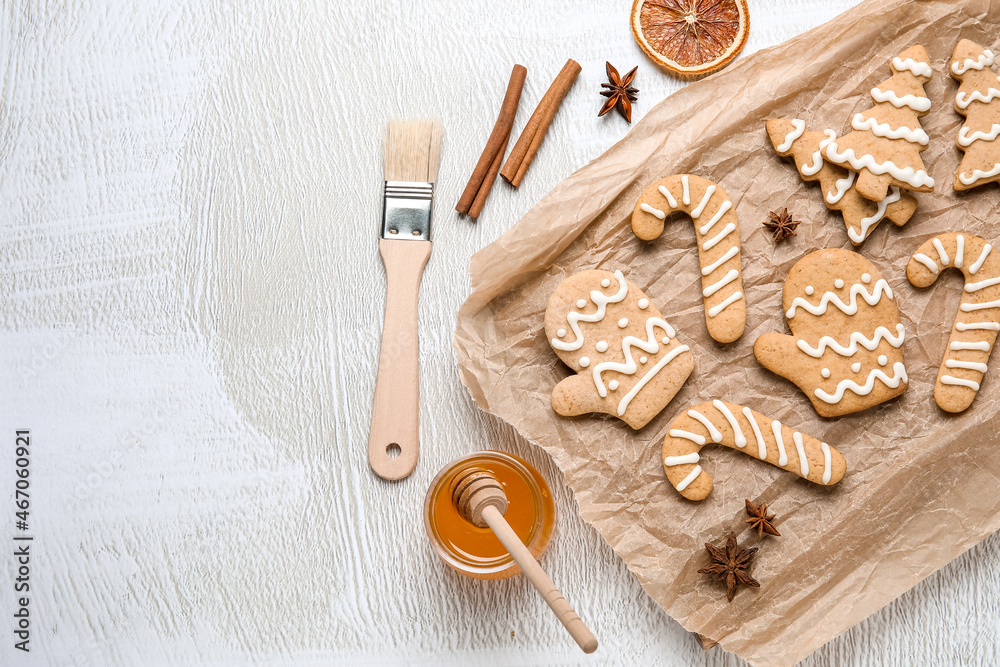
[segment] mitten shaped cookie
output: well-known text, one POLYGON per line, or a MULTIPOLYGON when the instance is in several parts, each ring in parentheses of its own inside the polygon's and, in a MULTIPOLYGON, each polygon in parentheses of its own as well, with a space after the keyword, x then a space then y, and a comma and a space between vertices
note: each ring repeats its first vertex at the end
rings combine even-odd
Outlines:
POLYGON ((893 76, 871 89, 870 94, 875 103, 871 109, 855 115, 852 120, 852 132, 825 145, 822 152, 825 159, 860 172, 854 186, 862 196, 874 202, 886 199, 890 185, 907 190, 929 192, 933 190, 934 182, 925 169, 920 153, 927 148, 928 138, 918 119, 931 109, 931 103, 922 86, 933 76, 926 50, 918 44, 893 58, 890 64, 893 76))
POLYGON ((950 75, 962 83, 955 97, 955 111, 967 117, 956 138, 958 146, 965 154, 958 168, 953 186, 956 191, 966 190, 992 182, 1000 181, 1000 123, 1000 79, 991 68, 994 63, 994 53, 967 39, 963 39, 957 44, 949 66, 950 75))
POLYGON ((799 119, 771 119, 766 122, 767 132, 776 152, 783 156, 791 156, 802 179, 807 182, 819 182, 823 193, 823 200, 829 210, 841 211, 850 241, 856 246, 861 245, 882 219, 888 218, 897 226, 903 226, 914 213, 918 202, 913 195, 891 185, 886 198, 879 202, 873 202, 860 195, 854 185, 857 175, 856 171, 825 161, 822 156, 822 149, 837 137, 832 130, 819 131, 808 131, 805 122, 799 119))
POLYGON ((938 406, 948 412, 961 412, 968 408, 975 399, 988 368, 987 364, 1000 329, 1000 254, 985 240, 971 234, 950 233, 938 235, 922 244, 907 264, 907 278, 915 287, 926 287, 934 283, 942 270, 948 266, 961 270, 966 280, 959 309, 937 378, 934 395, 938 406))
POLYGON ((905 333, 890 286, 873 264, 861 255, 844 249, 824 249, 809 254, 794 265, 783 286, 783 306, 792 336, 769 332, 758 338, 754 347, 755 358, 767 369, 792 381, 808 396, 819 416, 830 417, 853 413, 879 404, 901 394, 906 389, 908 380, 903 360, 902 347, 905 333))
POLYGON ((611 414, 621 419, 634 429, 642 428, 671 401, 693 370, 694 360, 688 346, 677 342, 675 331, 662 317, 643 292, 626 281, 621 271, 588 270, 572 275, 561 283, 550 298, 545 315, 545 329, 550 344, 562 361, 577 373, 558 383, 552 394, 552 408, 561 416, 573 416, 595 412, 611 414))

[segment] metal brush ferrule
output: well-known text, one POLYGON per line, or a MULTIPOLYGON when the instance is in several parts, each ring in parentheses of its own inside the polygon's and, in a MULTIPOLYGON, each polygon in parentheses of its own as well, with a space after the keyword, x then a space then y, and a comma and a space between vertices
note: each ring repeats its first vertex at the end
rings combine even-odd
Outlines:
POLYGON ((381 238, 389 239, 429 241, 431 228, 430 220, 433 191, 433 183, 427 182, 393 181, 385 181, 383 220, 381 238))

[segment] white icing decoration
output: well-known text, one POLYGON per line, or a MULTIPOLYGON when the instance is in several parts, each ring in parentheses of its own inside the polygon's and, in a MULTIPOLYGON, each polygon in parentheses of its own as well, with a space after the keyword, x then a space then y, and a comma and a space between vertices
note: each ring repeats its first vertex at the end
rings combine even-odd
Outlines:
POLYGON ((974 292, 995 285, 1000 284, 1000 277, 994 278, 972 283, 967 283, 965 287, 965 291, 970 292, 974 292))
MULTIPOLYGON (((573 311, 567 315, 567 320, 576 337, 574 341, 568 343, 554 338, 551 342, 553 348, 562 351, 573 351, 578 350, 583 346, 584 338, 579 326, 579 321, 591 323, 602 321, 605 316, 608 303, 618 303, 624 300, 628 291, 628 285, 620 270, 615 270, 614 275, 619 282, 619 289, 616 294, 609 296, 595 290, 590 293, 591 300, 597 305, 597 309, 594 313, 587 315, 573 311)), ((586 301, 581 299, 577 304, 580 309, 586 305, 586 301)))
POLYGON ((956 106, 963 110, 968 108, 972 102, 977 101, 985 103, 989 103, 1000 96, 1000 89, 989 87, 986 96, 977 90, 967 96, 962 92, 957 93, 956 98, 956 106))
POLYGON ((639 308, 644 310, 644 309, 648 308, 649 304, 649 300, 645 298, 639 300, 637 304, 639 308))
POLYGON ((863 283, 868 284, 871 282, 872 278, 870 274, 866 272, 862 274, 861 279, 863 283))
POLYGON ((933 73, 929 64, 925 62, 915 60, 911 58, 902 59, 897 56, 892 59, 892 65, 895 71, 899 72, 908 70, 916 76, 932 77, 933 73))
POLYGON ((958 331, 977 330, 985 330, 1000 331, 1000 323, 994 322, 986 322, 972 323, 956 322, 955 327, 958 331))
POLYGON ((716 428, 714 424, 703 415, 695 410, 691 409, 686 413, 691 417, 698 421, 708 430, 713 442, 721 442, 722 437, 722 433, 716 428))
POLYGON ((682 438, 691 441, 700 446, 705 445, 707 441, 705 437, 700 435, 679 429, 672 429, 668 432, 671 437, 682 438))
POLYGON ((758 424, 751 410, 747 407, 743 407, 742 412, 749 422, 751 426, 757 442, 758 448, 758 458, 762 460, 766 460, 767 454, 766 443, 761 432, 758 424))
POLYGON ((646 203, 642 203, 640 206, 640 209, 645 212, 653 215, 660 220, 664 220, 667 214, 663 211, 655 208, 646 203))
POLYGON ((587 301, 583 299, 581 299, 576 302, 576 307, 579 308, 583 308, 587 305, 587 301))
POLYGON ((735 434, 735 443, 739 448, 743 448, 747 445, 747 440, 742 431, 734 415, 722 401, 715 399, 712 405, 723 414, 729 423, 735 434))
POLYGON ((961 173, 959 176, 959 180, 966 185, 971 185, 981 179, 991 177, 1000 174, 1000 163, 995 163, 993 167, 988 171, 985 172, 978 169, 973 170, 972 174, 961 173))
POLYGON ((927 112, 931 107, 931 102, 929 98, 910 94, 899 96, 892 90, 883 91, 877 87, 873 87, 870 92, 872 98, 879 103, 890 102, 895 108, 901 108, 905 106, 917 112, 927 112))
POLYGON ((682 177, 682 184, 683 188, 682 193, 682 200, 685 205, 690 205, 689 176, 685 174, 682 177))
POLYGON ((970 362, 952 359, 946 359, 945 366, 949 368, 957 368, 971 370, 975 370, 985 374, 988 370, 988 367, 986 363, 974 362, 970 362))
POLYGON ((811 176, 816 174, 823 167, 823 160, 821 151, 819 149, 813 153, 812 158, 813 162, 807 165, 803 165, 800 171, 803 176, 811 176))
POLYGON ((821 371, 821 376, 826 379, 827 378, 831 377, 831 372, 829 368, 822 368, 821 371))
POLYGON ((698 465, 692 470, 690 474, 675 487, 678 491, 682 491, 686 489, 702 472, 702 468, 698 465))
POLYGON ((856 362, 852 363, 851 368, 852 372, 857 373, 861 371, 862 366, 860 362, 856 362))
POLYGON ((873 284, 872 292, 868 292, 862 284, 853 284, 849 291, 850 304, 843 302, 838 295, 832 292, 827 292, 822 296, 819 304, 814 306, 801 297, 796 297, 786 315, 790 319, 794 317, 797 309, 801 307, 813 315, 822 315, 826 313, 828 306, 832 304, 847 315, 855 315, 858 311, 857 297, 861 296, 868 305, 873 306, 880 302, 883 294, 892 299, 893 295, 890 287, 885 279, 880 279, 873 284))
POLYGON ((775 148, 778 153, 783 153, 791 149, 794 142, 795 141, 802 136, 806 128, 806 124, 803 120, 797 119, 792 119, 791 122, 793 128, 784 138, 783 142, 775 148))
POLYGON ((667 199, 668 203, 671 208, 677 208, 678 204, 676 200, 665 186, 661 185, 658 188, 659 192, 667 199))
POLYGON ((973 304, 965 303, 961 304, 960 309, 965 312, 972 312, 974 311, 1000 307, 1000 299, 997 300, 980 304, 973 304))
POLYGON ((732 208, 732 204, 729 200, 725 200, 714 215, 705 225, 701 226, 698 230, 701 235, 707 234, 711 229, 723 216, 726 212, 732 208))
POLYGON ((867 236, 871 227, 882 219, 885 215, 888 205, 896 202, 901 199, 901 193, 898 187, 894 186, 890 186, 889 193, 885 199, 878 203, 877 211, 871 216, 861 219, 859 222, 861 229, 860 233, 854 231, 853 227, 848 228, 848 234, 852 241, 856 243, 861 243, 867 236))
POLYGON ((823 484, 825 485, 829 483, 831 479, 831 470, 832 458, 830 449, 827 443, 821 441, 821 447, 824 457, 824 471, 822 479, 823 484))
POLYGON ((698 452, 677 456, 668 456, 663 459, 664 466, 670 467, 687 464, 698 463, 700 460, 700 454, 698 452))
POLYGON ((722 279, 703 289, 703 296, 707 298, 707 297, 711 296, 717 292, 723 287, 736 280, 739 276, 739 271, 732 269, 722 279))
POLYGON ((990 351, 991 347, 989 343, 985 341, 977 342, 969 342, 953 341, 948 348, 953 351, 969 350, 984 351, 990 351))
POLYGON ((803 477, 808 477, 809 471, 808 461, 804 449, 804 444, 802 436, 799 432, 793 430, 793 439, 799 459, 801 473, 803 477))
POLYGON ((970 69, 979 70, 983 70, 985 67, 992 66, 994 62, 994 55, 991 50, 986 49, 974 60, 970 59, 966 59, 961 64, 957 60, 951 64, 952 72, 957 75, 963 74, 970 69))
POLYGON ((655 365, 643 377, 623 398, 619 404, 618 411, 618 415, 623 416, 630 402, 637 394, 658 372, 678 355, 689 350, 688 345, 679 345, 669 352, 655 365))
POLYGON ((703 250, 709 250, 717 244, 729 234, 736 230, 736 226, 734 223, 728 223, 719 234, 706 241, 703 245, 703 250))
POLYGON ((782 435, 782 424, 777 420, 773 420, 771 426, 773 434, 775 438, 779 453, 778 466, 787 466, 788 460, 782 435))
POLYGON ((647 363, 648 358, 645 356, 641 356, 639 360, 640 362, 640 363, 644 364, 647 363))
POLYGON ((708 315, 713 318, 720 314, 725 308, 743 297, 743 293, 740 291, 736 291, 722 302, 715 306, 711 307, 708 311, 708 315))
POLYGON ((885 354, 879 356, 877 360, 879 365, 882 366, 886 366, 888 363, 888 358, 885 354))
POLYGON ((955 377, 950 375, 943 375, 940 379, 941 383, 947 385, 952 385, 965 386, 977 392, 980 388, 980 384, 974 381, 955 377))
POLYGON ((912 259, 922 264, 936 275, 940 272, 940 268, 934 260, 922 253, 917 253, 913 255, 912 259))
POLYGON ((867 169, 876 176, 888 173, 898 180, 905 182, 915 189, 925 186, 934 187, 934 181, 925 170, 915 170, 911 167, 901 168, 891 161, 887 161, 879 164, 872 155, 866 154, 858 157, 853 149, 849 148, 839 153, 837 141, 832 141, 827 148, 826 155, 833 162, 840 164, 848 163, 856 170, 867 169))
POLYGON ((710 184, 707 188, 705 193, 701 201, 695 209, 691 211, 690 215, 693 219, 697 220, 701 215, 716 190, 716 185, 710 184))
POLYGON ((954 265, 957 268, 963 268, 964 259, 965 237, 961 234, 956 235, 956 255, 954 265))
POLYGON ((902 381, 907 383, 908 379, 903 362, 896 362, 893 366, 893 376, 889 376, 879 368, 871 371, 864 385, 860 385, 855 381, 848 379, 843 380, 838 383, 836 391, 832 394, 826 392, 818 388, 814 392, 816 396, 825 402, 831 404, 839 403, 848 389, 861 396, 865 396, 871 393, 874 388, 876 379, 880 379, 888 388, 897 389, 902 381))
POLYGON ((566 331, 566 330, 561 328, 557 330, 557 337, 561 338, 565 336, 567 332, 566 331))
POLYGON ((837 193, 831 192, 826 195, 826 200, 830 205, 835 204, 841 200, 845 193, 849 190, 855 179, 857 174, 854 170, 847 170, 848 173, 846 177, 839 179, 835 182, 836 192, 837 193))
POLYGON ((985 244, 982 252, 980 256, 969 268, 970 274, 976 274, 982 266, 986 259, 992 249, 991 244, 985 244))
POLYGON ((814 287, 810 285, 811 286, 806 286, 805 290, 804 290, 807 295, 813 295, 815 291, 814 287))
POLYGON ((933 238, 932 244, 937 252, 939 256, 940 264, 944 266, 948 266, 951 260, 949 256, 946 252, 939 238, 933 238))
POLYGON ((733 246, 721 257, 711 264, 702 269, 702 275, 707 276, 724 263, 735 256, 739 253, 739 249, 737 246, 733 246))
POLYGON ((613 380, 607 384, 609 385, 608 386, 609 390, 613 391, 617 390, 619 386, 619 382, 617 380, 613 380))
POLYGON ((845 285, 845 283, 843 279, 837 278, 834 283, 836 288, 839 289, 843 288, 845 285))
POLYGON ((868 131, 878 137, 893 139, 903 139, 909 142, 925 146, 929 145, 929 137, 925 131, 919 128, 914 129, 904 126, 894 129, 887 123, 880 123, 874 118, 865 118, 863 114, 859 113, 852 118, 852 129, 860 131, 868 131))
POLYGON ((621 318, 618 322, 618 324, 619 328, 623 328, 627 327, 629 322, 628 318, 621 318))
POLYGON ((601 286, 605 288, 609 287, 611 283, 610 279, 604 278, 601 282, 601 286))
POLYGON ((988 132, 980 131, 974 131, 971 135, 967 134, 969 129, 966 125, 961 128, 958 136, 958 144, 966 148, 976 141, 983 140, 993 142, 1000 134, 1000 124, 992 124, 991 128, 988 132))
POLYGON ((579 365, 584 368, 588 367, 590 364, 590 360, 588 357, 584 356, 579 359, 579 365))
POLYGON ((606 352, 609 346, 607 342, 602 340, 603 341, 598 341, 595 347, 597 351, 602 353, 606 352))
POLYGON ((661 341, 664 345, 668 344, 670 339, 669 336, 664 336, 661 340, 661 341))

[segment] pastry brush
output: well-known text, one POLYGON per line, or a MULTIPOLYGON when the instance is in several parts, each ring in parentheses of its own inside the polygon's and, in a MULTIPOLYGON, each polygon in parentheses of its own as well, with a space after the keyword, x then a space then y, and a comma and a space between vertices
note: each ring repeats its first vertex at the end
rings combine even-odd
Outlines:
POLYGON ((438 168, 441 127, 437 121, 425 120, 389 121, 385 137, 384 204, 379 251, 386 269, 387 295, 369 440, 369 461, 373 470, 382 478, 396 480, 407 477, 415 468, 419 453, 419 387, 417 302, 422 273, 431 252, 431 214, 433 191, 438 168))

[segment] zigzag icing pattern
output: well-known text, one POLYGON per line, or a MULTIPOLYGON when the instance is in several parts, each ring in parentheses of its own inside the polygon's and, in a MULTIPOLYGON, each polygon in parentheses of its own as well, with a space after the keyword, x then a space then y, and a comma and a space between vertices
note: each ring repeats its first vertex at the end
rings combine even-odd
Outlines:
POLYGON ((849 164, 856 170, 867 169, 874 174, 879 175, 888 173, 898 180, 905 182, 915 189, 925 186, 934 187, 934 179, 924 170, 915 170, 911 167, 902 168, 890 161, 879 163, 875 160, 874 156, 866 154, 858 157, 852 148, 839 153, 837 141, 833 140, 826 147, 826 157, 837 164, 849 164))
POLYGON ((847 346, 842 345, 830 336, 822 336, 814 348, 801 338, 797 342, 798 348, 813 358, 821 358, 828 348, 832 350, 841 356, 850 357, 858 353, 860 346, 870 351, 874 351, 883 339, 896 348, 902 347, 906 333, 903 326, 900 322, 897 326, 895 337, 889 329, 883 326, 877 327, 871 338, 866 337, 862 332, 851 332, 847 346))
POLYGON ((864 385, 859 384, 853 380, 846 379, 839 382, 834 393, 830 394, 819 388, 815 389, 815 395, 825 402, 832 404, 841 401, 847 390, 862 396, 870 394, 874 388, 876 380, 880 380, 887 386, 893 389, 898 388, 901 382, 908 382, 908 377, 903 362, 896 362, 893 366, 893 375, 889 376, 880 369, 876 368, 871 371, 864 385))
POLYGON ((628 285, 621 271, 616 269, 614 276, 619 282, 619 290, 613 295, 609 296, 595 290, 590 292, 590 299, 598 307, 594 313, 587 315, 574 311, 567 314, 567 321, 576 338, 572 341, 566 342, 554 337, 551 341, 552 348, 565 351, 574 351, 580 349, 585 341, 578 322, 594 323, 602 320, 605 316, 608 303, 618 303, 624 300, 628 291, 628 285))
POLYGON ((836 293, 828 291, 823 294, 819 304, 814 305, 802 297, 796 297, 786 314, 789 319, 795 317, 797 308, 801 308, 814 315, 821 315, 826 313, 828 306, 832 304, 847 315, 855 315, 858 311, 858 304, 857 297, 860 296, 870 306, 876 305, 884 295, 891 299, 893 298, 892 290, 885 279, 880 279, 873 285, 871 293, 860 283, 852 285, 850 292, 850 303, 844 303, 836 293))

